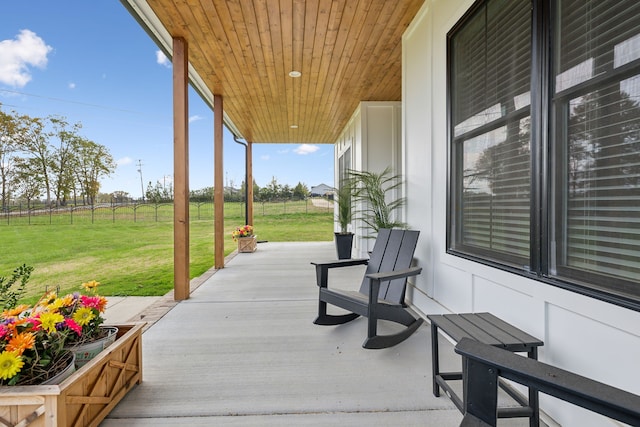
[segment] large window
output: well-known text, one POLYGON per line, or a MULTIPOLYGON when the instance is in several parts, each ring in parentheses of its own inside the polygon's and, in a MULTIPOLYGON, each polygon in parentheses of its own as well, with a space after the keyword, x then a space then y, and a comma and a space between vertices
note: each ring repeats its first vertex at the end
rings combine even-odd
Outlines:
POLYGON ((477 2, 474 7, 449 34, 449 74, 451 157, 451 181, 450 226, 448 242, 450 252, 500 266, 583 292, 636 306, 640 299, 640 2, 633 0, 487 0, 477 2))

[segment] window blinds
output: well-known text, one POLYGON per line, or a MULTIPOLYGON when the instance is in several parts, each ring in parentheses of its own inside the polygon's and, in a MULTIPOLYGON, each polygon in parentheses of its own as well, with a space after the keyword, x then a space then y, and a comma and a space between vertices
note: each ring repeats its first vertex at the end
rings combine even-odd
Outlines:
POLYGON ((557 129, 557 153, 563 153, 556 167, 559 172, 555 189, 560 201, 556 209, 557 225, 555 240, 558 248, 557 261, 558 274, 584 278, 594 274, 619 280, 609 285, 626 293, 639 294, 638 286, 630 282, 640 278, 640 74, 637 69, 640 58, 640 1, 601 2, 578 0, 561 0, 559 4, 556 34, 555 89, 555 105, 559 115, 558 126, 567 123, 567 130, 557 129))
POLYGON ((531 65, 530 53, 531 35, 531 13, 529 1, 491 1, 477 10, 466 26, 453 37, 451 46, 452 52, 451 82, 453 101, 452 121, 458 176, 458 194, 456 211, 460 213, 455 242, 457 249, 483 252, 490 256, 520 264, 525 263, 529 256, 530 216, 530 127, 529 117, 531 65))

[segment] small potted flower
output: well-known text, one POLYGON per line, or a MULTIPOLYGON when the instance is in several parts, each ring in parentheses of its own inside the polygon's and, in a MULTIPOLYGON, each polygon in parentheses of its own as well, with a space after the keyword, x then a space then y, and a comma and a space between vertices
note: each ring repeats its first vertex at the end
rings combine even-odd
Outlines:
POLYGON ((232 233, 233 240, 238 242, 238 253, 249 253, 254 252, 257 248, 257 237, 254 233, 254 228, 250 225, 244 225, 235 229, 232 233))

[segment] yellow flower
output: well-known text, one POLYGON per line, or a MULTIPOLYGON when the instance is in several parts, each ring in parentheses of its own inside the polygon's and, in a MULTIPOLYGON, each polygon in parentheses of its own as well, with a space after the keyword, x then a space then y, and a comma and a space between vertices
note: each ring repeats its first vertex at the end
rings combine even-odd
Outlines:
POLYGON ((57 292, 55 291, 50 291, 44 296, 42 300, 47 304, 51 301, 55 300, 57 297, 57 292))
POLYGON ((56 324, 64 321, 64 316, 58 313, 44 312, 40 316, 41 325, 42 329, 46 330, 47 332, 52 333, 56 331, 56 324))
POLYGON ((92 281, 86 282, 82 284, 82 286, 85 290, 89 291, 94 289, 98 287, 100 284, 100 283, 94 280, 92 281))
POLYGON ((77 310, 73 315, 73 319, 78 325, 83 326, 89 323, 93 319, 96 317, 92 309, 88 307, 82 307, 77 310))
POLYGON ((20 371, 24 364, 21 358, 16 353, 10 352, 5 351, 0 354, 0 379, 6 380, 11 378, 15 376, 20 371))
POLYGON ((64 306, 64 300, 60 298, 56 298, 49 306, 50 309, 56 310, 64 306))

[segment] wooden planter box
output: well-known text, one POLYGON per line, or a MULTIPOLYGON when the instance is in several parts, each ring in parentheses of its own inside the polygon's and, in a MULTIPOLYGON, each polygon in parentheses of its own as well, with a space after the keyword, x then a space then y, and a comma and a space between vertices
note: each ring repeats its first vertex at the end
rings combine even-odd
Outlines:
POLYGON ((253 236, 249 237, 238 237, 238 253, 246 253, 255 252, 257 248, 257 236, 253 236))
POLYGON ((97 426, 134 385, 142 382, 142 323, 137 325, 118 325, 119 331, 115 342, 65 380, 60 385, 34 386, 0 387, 0 425, 39 427, 72 426, 97 426))

